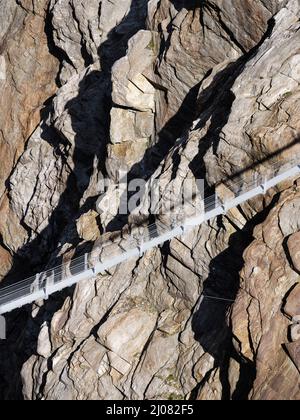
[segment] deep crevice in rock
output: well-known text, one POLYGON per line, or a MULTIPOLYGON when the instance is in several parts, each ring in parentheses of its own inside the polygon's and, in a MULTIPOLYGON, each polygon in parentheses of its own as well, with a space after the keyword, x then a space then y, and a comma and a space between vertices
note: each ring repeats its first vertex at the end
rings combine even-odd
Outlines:
MULTIPOLYGON (((201 344, 202 348, 214 358, 216 362, 216 367, 220 368, 220 375, 223 386, 223 399, 246 399, 251 389, 255 376, 255 364, 245 360, 243 356, 237 353, 232 344, 232 331, 228 320, 230 309, 233 303, 227 302, 222 303, 206 297, 194 315, 192 324, 196 340, 201 344), (228 370, 230 358, 233 358, 239 362, 241 369, 238 384, 236 389, 230 392, 228 380, 228 370)), ((208 277, 203 286, 203 295, 213 296, 217 298, 224 298, 234 302, 239 290, 239 274, 244 264, 243 256, 244 252, 254 239, 252 235, 255 227, 263 222, 279 199, 279 195, 276 195, 268 206, 261 212, 257 214, 254 218, 247 222, 243 229, 233 234, 230 238, 228 248, 212 260, 210 264, 210 272, 208 277)))
MULTIPOLYGON (((92 242, 80 247, 80 240, 75 230, 75 222, 77 217, 95 206, 96 197, 90 197, 82 207, 80 203, 92 174, 92 154, 103 160, 99 164, 99 172, 105 174, 106 146, 109 138, 110 112, 112 107, 111 92, 111 72, 114 62, 125 55, 129 39, 140 29, 144 28, 143 18, 135 28, 128 29, 135 18, 133 7, 127 16, 109 35, 108 39, 99 49, 100 60, 103 68, 103 73, 93 72, 83 79, 78 97, 67 104, 68 111, 72 118, 72 127, 76 133, 74 158, 75 168, 67 181, 67 193, 63 194, 46 230, 42 232, 40 237, 30 243, 20 251, 28 256, 23 260, 33 265, 29 269, 39 270, 46 265, 50 254, 54 255, 62 244, 69 241, 79 254, 91 248, 92 242), (107 94, 100 99, 105 102, 101 129, 102 149, 93 154, 87 153, 83 150, 81 134, 84 130, 76 110, 76 101, 85 100, 84 93, 87 87, 93 89, 100 81, 107 90, 107 94), (44 253, 39 263, 31 261, 31 255, 44 253), (45 252, 40 249, 42 245, 51 244, 45 252), (74 201, 69 206, 68 201, 74 201)), ((208 112, 209 116, 204 118, 199 122, 198 129, 211 119, 209 131, 200 143, 199 154, 192 163, 191 168, 196 177, 207 177, 204 156, 211 147, 217 155, 222 130, 226 125, 235 99, 231 89, 237 78, 263 42, 272 32, 273 21, 270 21, 268 30, 260 43, 252 50, 217 75, 210 86, 200 94, 200 107, 196 109, 197 98, 202 81, 191 89, 178 112, 166 125, 158 136, 158 143, 147 151, 142 161, 130 170, 131 177, 146 171, 145 179, 149 179, 156 169, 173 147, 175 138, 181 137, 185 141, 185 134, 193 121, 206 108, 215 107, 208 112), (222 91, 218 102, 214 98, 218 90, 222 91)), ((215 366, 192 392, 191 397, 195 399, 209 379, 211 374, 219 369, 220 377, 224 399, 242 400, 247 398, 256 376, 256 363, 246 359, 232 346, 232 328, 228 320, 230 314, 231 304, 215 304, 205 300, 199 307, 200 314, 196 313, 193 322, 195 336, 203 348, 215 358, 215 366), (231 390, 228 374, 231 359, 237 361, 240 367, 240 376, 235 390, 231 390), (204 331, 200 330, 207 320, 204 331)), ((4 384, 1 388, 1 395, 21 397, 20 368, 27 358, 34 353, 39 330, 46 318, 50 320, 70 291, 51 298, 45 307, 46 315, 43 308, 35 321, 34 329, 30 320, 29 307, 9 315, 9 330, 13 330, 7 348, 19 358, 16 362, 7 350, 8 367, 17 380, 5 389, 9 375, 1 369, 0 373, 4 384), (15 323, 19 322, 25 336, 17 336, 15 323)), ((277 195, 268 208, 248 222, 241 231, 230 219, 230 225, 238 231, 230 238, 229 248, 211 261, 209 278, 205 284, 204 292, 221 296, 234 300, 238 291, 239 271, 243 265, 243 252, 252 241, 252 233, 255 226, 263 221, 271 207, 276 204, 277 195)), ((67 165, 66 156, 69 152, 70 145, 51 128, 44 126, 44 140, 49 141, 58 158, 65 159, 64 164, 67 165)), ((61 72, 64 62, 74 66, 66 53, 55 46, 53 36, 52 17, 49 9, 46 23, 49 47, 61 63, 61 72)), ((172 0, 177 11, 184 7, 189 10, 197 6, 201 8, 200 18, 204 32, 204 9, 209 6, 206 1, 196 0, 186 1, 172 0)), ((232 32, 223 21, 218 9, 220 24, 233 43, 245 53, 232 32)), ((48 370, 52 369, 51 360, 55 353, 48 360, 47 372, 43 375, 38 398, 42 398, 47 382, 48 370)), ((166 260, 171 253, 170 244, 166 243, 161 249, 162 260, 161 271, 166 267, 166 260)), ((182 160, 178 149, 173 156, 172 180, 176 178, 176 171, 182 160)), ((114 306, 113 304, 99 323, 89 333, 97 339, 97 330, 109 317, 114 306)), ((82 44, 81 54, 86 66, 92 63, 86 44, 82 44)), ((108 230, 117 230, 129 221, 115 219, 108 230)), ((217 222, 219 229, 226 229, 223 218, 218 216, 217 222)), ((207 194, 214 192, 214 187, 207 181, 207 194)), ((162 55, 169 46, 162 43, 162 55)), ((171 43, 172 21, 168 28, 171 43)), ((69 362, 79 347, 71 353, 67 363, 69 362)), ((15 265, 20 267, 20 261, 15 258, 15 265)), ((158 90, 165 90, 151 82, 158 90)), ((240 207, 241 214, 247 219, 240 207)), ((120 390, 125 399, 126 394, 120 390)), ((51 98, 48 105, 51 109, 51 98)), ((57 84, 60 85, 58 74, 57 84)), ((45 121, 45 115, 40 117, 45 121)))
POLYGON ((48 8, 45 17, 45 25, 44 29, 47 39, 48 43, 48 47, 50 54, 57 58, 60 64, 59 70, 55 81, 58 87, 61 87, 60 75, 63 68, 65 62, 75 68, 74 65, 68 55, 64 50, 57 46, 54 40, 54 36, 53 31, 54 29, 52 23, 53 17, 53 13, 51 7, 51 2, 49 2, 48 8))

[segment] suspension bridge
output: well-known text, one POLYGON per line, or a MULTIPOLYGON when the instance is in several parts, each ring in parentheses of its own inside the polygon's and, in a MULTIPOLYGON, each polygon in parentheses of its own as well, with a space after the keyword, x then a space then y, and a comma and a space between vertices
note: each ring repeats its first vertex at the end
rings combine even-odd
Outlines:
POLYGON ((91 252, 69 261, 31 277, 8 286, 0 287, 0 316, 7 313, 39 300, 47 300, 50 295, 72 286, 83 280, 91 279, 128 260, 139 257, 149 250, 175 238, 183 235, 190 229, 218 216, 226 214, 231 209, 240 205, 253 198, 262 194, 266 194, 269 189, 290 178, 300 176, 300 165, 289 164, 288 168, 281 163, 277 163, 265 169, 263 176, 257 172, 253 172, 253 178, 249 183, 242 179, 235 184, 230 185, 231 194, 229 198, 221 200, 216 194, 203 199, 201 209, 196 209, 195 214, 190 214, 177 223, 166 223, 158 219, 155 223, 143 226, 133 230, 131 234, 121 233, 107 242, 95 247, 91 252))

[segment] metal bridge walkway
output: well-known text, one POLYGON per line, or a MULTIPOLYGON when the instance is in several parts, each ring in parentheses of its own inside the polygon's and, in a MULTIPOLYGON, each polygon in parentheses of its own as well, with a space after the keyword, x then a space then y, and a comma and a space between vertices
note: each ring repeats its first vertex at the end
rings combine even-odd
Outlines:
POLYGON ((300 176, 300 165, 291 164, 289 169, 276 165, 271 170, 268 176, 255 176, 253 181, 249 184, 242 181, 235 185, 236 192, 227 200, 223 202, 215 195, 202 200, 201 210, 191 217, 189 216, 176 226, 165 224, 158 220, 155 224, 145 226, 136 234, 132 234, 125 237, 120 235, 117 239, 103 244, 89 253, 32 277, 9 286, 0 288, 0 315, 9 312, 38 300, 45 300, 52 294, 76 284, 82 280, 92 279, 99 274, 129 259, 139 257, 147 251, 172 239, 183 235, 186 231, 211 219, 224 214, 231 209, 259 195, 264 194, 271 188, 291 177, 300 176))

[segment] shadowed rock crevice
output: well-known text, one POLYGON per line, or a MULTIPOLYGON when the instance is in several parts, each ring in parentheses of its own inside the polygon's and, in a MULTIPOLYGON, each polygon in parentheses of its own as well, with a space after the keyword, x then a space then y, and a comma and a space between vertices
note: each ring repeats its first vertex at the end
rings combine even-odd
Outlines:
POLYGON ((6 315, 7 340, 3 341, 0 340, 0 353, 1 357, 0 368, 0 396, 1 400, 23 400, 21 371, 24 364, 32 355, 37 353, 37 342, 41 327, 44 324, 50 325, 53 315, 60 309, 66 298, 74 292, 74 287, 61 292, 52 297, 45 305, 34 319, 32 318, 29 307, 21 310, 17 310, 6 315))
MULTIPOLYGON (((199 130, 204 127, 210 120, 210 125, 207 133, 199 142, 199 149, 198 153, 192 161, 189 166, 195 178, 204 180, 205 196, 209 196, 213 194, 215 190, 214 186, 208 185, 206 169, 204 159, 207 152, 212 146, 213 153, 217 154, 222 131, 228 121, 235 97, 231 89, 237 79, 244 69, 248 62, 256 53, 265 40, 271 36, 275 23, 273 18, 268 23, 268 29, 257 46, 233 63, 231 63, 224 69, 217 73, 210 85, 199 93, 203 82, 211 75, 211 69, 199 83, 192 88, 184 99, 181 106, 177 112, 166 124, 158 134, 156 143, 146 151, 144 157, 129 170, 127 177, 128 183, 137 176, 141 176, 144 180, 148 181, 174 146, 176 140, 180 138, 184 140, 184 134, 188 130, 199 115, 203 115, 194 130, 199 130)), ((107 225, 107 231, 116 231, 121 229, 128 224, 128 216, 122 216, 118 215, 107 225)), ((175 177, 177 165, 173 164, 173 178, 175 177)), ((126 191, 125 196, 129 197, 134 194, 126 191)), ((176 156, 178 157, 175 150, 173 158, 176 162, 176 156)), ((192 1, 189 7, 195 7, 192 1)), ((182 3, 180 7, 187 7, 182 5, 182 3)))
MULTIPOLYGON (((245 251, 254 240, 253 235, 254 228, 265 220, 278 201, 280 195, 276 195, 266 209, 259 213, 251 220, 247 222, 243 229, 236 232, 230 238, 228 248, 213 259, 210 264, 210 271, 208 277, 203 286, 203 296, 209 296, 202 300, 198 309, 193 317, 192 325, 196 340, 200 343, 205 352, 209 353, 215 359, 215 368, 219 369, 223 392, 223 399, 247 399, 249 393, 252 387, 256 374, 256 368, 254 363, 247 360, 239 354, 233 345, 233 339, 232 330, 230 324, 230 312, 231 308, 234 303, 238 293, 240 284, 240 272, 244 265, 243 255, 245 251), (240 366, 240 376, 235 390, 231 390, 229 385, 228 374, 229 363, 231 358, 237 361, 240 366)), ((202 388, 205 384, 206 383, 202 383, 202 388)), ((197 392, 201 392, 200 388, 197 392)))
POLYGON ((56 79, 55 81, 58 87, 61 87, 60 75, 64 65, 64 62, 66 62, 73 67, 73 64, 67 54, 63 49, 56 45, 53 34, 53 27, 52 22, 53 18, 53 14, 50 0, 48 7, 45 17, 45 25, 44 29, 47 39, 48 47, 50 54, 57 58, 60 64, 56 79))
MULTIPOLYGON (((3 244, 8 251, 20 248, 6 282, 13 281, 89 251, 97 245, 113 240, 112 249, 103 249, 103 254, 113 255, 116 246, 121 246, 119 229, 145 215, 145 222, 156 222, 154 215, 147 216, 149 193, 130 217, 115 218, 108 227, 113 233, 102 234, 116 209, 99 215, 94 209, 104 175, 111 178, 107 198, 116 186, 115 172, 124 164, 130 178, 141 177, 150 182, 160 179, 167 191, 169 184, 180 190, 183 179, 205 178, 207 195, 234 189, 235 181, 267 169, 275 156, 292 157, 291 141, 299 131, 298 82, 297 29, 296 2, 277 17, 259 44, 249 51, 260 40, 270 17, 283 3, 278 0, 234 1, 126 0, 119 2, 92 0, 87 3, 60 0, 53 2, 52 16, 47 12, 48 47, 61 63, 58 94, 47 102, 40 118, 41 124, 30 140, 8 183, 13 218, 4 221, 3 244)), ((8 341, 0 344, 0 395, 5 399, 150 399, 177 398, 239 400, 276 394, 297 396, 297 379, 294 367, 284 352, 277 355, 286 339, 289 319, 282 314, 281 302, 286 293, 298 279, 290 260, 296 261, 296 250, 290 246, 291 258, 285 255, 287 242, 278 230, 287 230, 287 238, 300 226, 297 216, 300 203, 293 195, 296 188, 280 193, 280 202, 291 196, 294 202, 278 206, 276 193, 290 187, 288 180, 267 194, 235 209, 142 256, 137 260, 130 260, 91 281, 81 282, 74 293, 69 289, 47 300, 8 314, 8 341), (256 325, 261 315, 264 326, 256 325), (204 298, 199 301, 204 282, 204 298), (256 389, 260 381, 265 390, 256 389)), ((42 2, 22 0, 30 8, 42 2)), ((132 230, 130 225, 123 233, 123 239, 132 230)))
MULTIPOLYGON (((75 250, 74 258, 91 250, 91 244, 87 243, 79 247, 81 241, 76 230, 76 220, 84 213, 95 206, 97 197, 90 197, 86 200, 84 205, 79 204, 90 182, 95 156, 99 162, 99 170, 105 171, 104 167, 106 152, 106 146, 109 134, 109 115, 111 107, 111 70, 114 63, 126 53, 128 41, 137 31, 144 28, 146 16, 146 4, 144 0, 133 1, 131 9, 119 25, 108 34, 108 38, 98 50, 103 71, 91 71, 80 81, 78 95, 66 104, 65 109, 71 117, 72 127, 75 134, 73 145, 53 127, 52 115, 53 105, 50 101, 41 113, 42 139, 49 143, 58 159, 62 159, 64 165, 68 165, 68 155, 72 153, 73 166, 67 179, 65 188, 56 207, 52 213, 46 228, 32 240, 22 247, 14 257, 12 268, 1 283, 2 287, 42 271, 48 266, 51 258, 51 266, 56 266, 62 263, 62 257, 54 258, 65 243, 70 243, 75 250), (138 11, 139 19, 135 18, 138 11)), ((60 308, 66 297, 72 293, 73 289, 51 297, 39 316, 32 321, 29 306, 15 311, 7 317, 8 340, 1 344, 1 353, 7 355, 1 359, 6 363, 0 363, 0 375, 3 384, 12 381, 9 389, 1 388, 1 394, 7 399, 22 399, 20 369, 28 357, 36 352, 37 339, 41 327, 46 319, 51 320, 55 312, 60 308), (16 340, 14 334, 17 334, 16 319, 24 326, 24 333, 16 340)), ((66 54, 54 45, 51 22, 52 18, 49 8, 45 27, 50 50, 60 61, 69 60, 66 54)))
MULTIPOLYGON (((109 137, 109 115, 111 107, 111 70, 116 60, 125 55, 129 39, 140 29, 144 28, 146 16, 145 1, 138 0, 132 3, 132 7, 121 23, 108 34, 108 38, 98 50, 103 71, 91 71, 80 81, 78 95, 65 105, 65 110, 71 117, 72 128, 75 134, 73 145, 55 129, 52 119, 53 104, 51 104, 41 112, 42 126, 42 139, 49 143, 53 149, 56 156, 62 160, 64 166, 68 166, 68 155, 72 155, 73 167, 69 169, 70 174, 67 179, 65 188, 56 207, 52 213, 47 226, 35 239, 28 242, 16 255, 16 262, 6 279, 11 278, 22 264, 21 271, 24 276, 24 265, 28 268, 27 275, 41 271, 46 264, 51 253, 57 253, 62 247, 65 242, 70 242, 75 249, 80 241, 76 231, 76 221, 81 214, 94 207, 97 197, 90 197, 83 207, 79 204, 89 184, 94 167, 95 158, 97 158, 100 172, 105 172, 106 145, 109 137), (24 259, 20 265, 20 258, 24 259), (141 17, 137 20, 137 14, 141 17)), ((50 8, 46 27, 51 51, 63 61, 66 59, 65 55, 60 55, 51 36, 51 17, 50 8)), ((55 261, 56 265, 61 261, 55 261)))
MULTIPOLYGON (((174 147, 176 140, 183 136, 190 126, 196 116, 195 108, 196 108, 197 97, 201 83, 201 82, 192 88, 184 100, 176 115, 169 120, 157 136, 157 140, 155 144, 147 150, 143 158, 130 169, 127 175, 127 179, 128 183, 139 175, 146 181, 148 181, 158 168, 172 148, 174 147)), ((107 231, 116 231, 121 229, 128 224, 128 219, 129 215, 123 216, 118 214, 107 226, 107 231)), ((134 193, 127 191, 124 196, 130 198, 134 193)), ((174 154, 174 159, 176 159, 176 154, 174 154)), ((175 165, 173 170, 176 170, 175 165)))
POLYGON ((215 187, 208 184, 207 177, 207 172, 205 162, 205 157, 207 152, 211 147, 214 155, 218 155, 218 147, 221 140, 222 131, 228 121, 231 111, 232 106, 235 100, 235 96, 231 90, 234 84, 245 68, 250 59, 255 55, 262 44, 271 36, 275 23, 273 17, 268 24, 268 28, 262 39, 257 46, 233 63, 230 63, 227 67, 216 74, 209 87, 200 92, 198 99, 198 107, 197 114, 202 115, 196 129, 204 128, 206 124, 210 121, 209 128, 206 135, 199 142, 199 151, 190 164, 190 168, 196 179, 204 179, 205 196, 209 196, 215 193, 215 187))

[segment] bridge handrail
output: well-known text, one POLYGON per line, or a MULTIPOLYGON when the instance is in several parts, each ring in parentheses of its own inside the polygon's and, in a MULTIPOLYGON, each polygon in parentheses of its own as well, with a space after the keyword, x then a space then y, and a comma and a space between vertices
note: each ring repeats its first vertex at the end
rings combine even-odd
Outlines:
MULTIPOLYGON (((162 221, 164 215, 160 215, 155 223, 140 227, 136 227, 138 231, 138 237, 134 237, 134 232, 124 237, 122 235, 118 238, 118 242, 112 241, 108 241, 95 248, 90 252, 70 260, 65 261, 61 264, 30 277, 14 284, 0 288, 0 315, 1 313, 1 306, 14 301, 21 297, 25 297, 33 295, 38 292, 46 290, 49 284, 56 285, 62 284, 71 277, 75 277, 90 270, 94 269, 95 265, 99 263, 104 264, 110 260, 121 256, 138 248, 142 249, 143 244, 151 241, 159 237, 176 229, 176 226, 181 226, 186 220, 178 220, 178 214, 176 220, 167 223, 162 221), (114 255, 105 255, 105 251, 110 247, 114 247, 114 255)), ((254 189, 266 183, 287 170, 282 162, 277 161, 265 168, 263 174, 255 171, 254 179, 250 180, 240 179, 238 181, 228 180, 222 184, 228 184, 228 189, 237 197, 254 189), (236 185, 241 189, 237 192, 232 191, 236 185)), ((223 204, 216 193, 201 200, 202 204, 201 213, 212 211, 223 204)), ((195 195, 191 200, 184 204, 192 204, 192 201, 200 195, 195 195)), ((294 169, 290 161, 289 164, 290 169, 294 169)))

